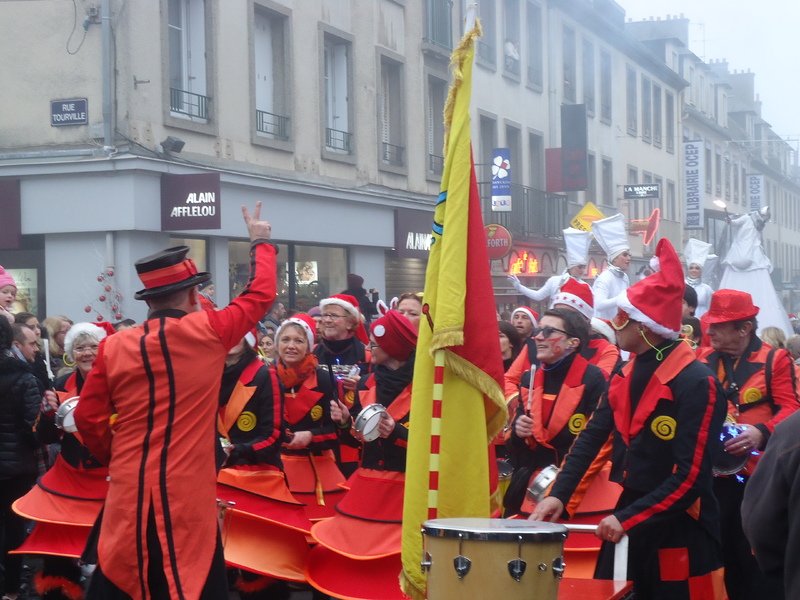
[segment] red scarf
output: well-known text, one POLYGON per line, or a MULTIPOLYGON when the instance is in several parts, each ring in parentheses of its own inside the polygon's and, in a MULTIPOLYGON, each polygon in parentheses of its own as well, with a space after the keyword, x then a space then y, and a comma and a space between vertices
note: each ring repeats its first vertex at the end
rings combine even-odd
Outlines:
POLYGON ((309 354, 297 366, 291 367, 286 367, 280 359, 278 360, 277 371, 278 375, 284 386, 287 390, 295 387, 301 384, 316 370, 318 363, 317 355, 309 354))

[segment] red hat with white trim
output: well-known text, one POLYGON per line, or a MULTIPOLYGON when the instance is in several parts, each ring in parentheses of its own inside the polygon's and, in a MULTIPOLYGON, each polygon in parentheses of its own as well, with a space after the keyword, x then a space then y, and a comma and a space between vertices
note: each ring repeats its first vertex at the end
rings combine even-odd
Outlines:
POLYGON ((556 304, 562 304, 576 310, 582 314, 587 320, 591 320, 594 315, 593 300, 593 293, 591 287, 586 283, 570 278, 553 297, 551 301, 551 307, 555 307, 556 304))
POLYGON ((364 318, 361 313, 357 299, 351 295, 343 294, 338 294, 320 301, 319 306, 323 309, 329 305, 335 305, 341 307, 351 316, 357 320, 357 326, 355 332, 356 337, 365 344, 369 344, 369 339, 364 324, 364 318))
POLYGON ((397 311, 389 310, 386 314, 372 323, 370 329, 379 347, 392 357, 399 361, 406 361, 416 347, 417 339, 417 332, 408 320, 397 311))
POLYGON ((514 315, 519 312, 522 312, 528 316, 531 320, 533 324, 533 327, 538 327, 538 322, 539 314, 535 311, 528 307, 524 306, 519 306, 512 311, 511 318, 513 322, 514 315))
POLYGON ((659 241, 656 251, 661 270, 635 283, 617 297, 617 305, 630 316, 630 318, 641 323, 656 334, 666 339, 676 339, 679 335, 682 324, 682 302, 685 285, 682 265, 674 248, 668 239, 664 238, 659 241))
POLYGON ((309 352, 314 348, 315 342, 316 323, 312 317, 304 313, 298 313, 283 321, 277 329, 275 333, 275 338, 276 344, 284 328, 291 324, 293 324, 301 327, 305 334, 309 345, 309 352))

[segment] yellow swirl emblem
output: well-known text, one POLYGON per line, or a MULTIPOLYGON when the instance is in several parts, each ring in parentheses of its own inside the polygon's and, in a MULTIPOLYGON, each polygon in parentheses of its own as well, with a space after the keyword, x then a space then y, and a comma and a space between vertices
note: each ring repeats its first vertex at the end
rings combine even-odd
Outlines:
POLYGON ((354 403, 354 391, 350 390, 345 393, 344 399, 344 403, 349 406, 352 406, 354 403))
POLYGON ((568 426, 569 430, 572 434, 576 435, 585 428, 586 424, 586 418, 584 414, 575 414, 570 418, 568 426))
POLYGON ((761 399, 763 396, 762 392, 757 388, 748 388, 742 395, 742 403, 747 404, 755 402, 761 399))
POLYGON ((237 420, 237 427, 242 431, 247 432, 252 430, 255 428, 257 421, 256 415, 254 413, 247 411, 241 413, 237 420))
POLYGON ((323 409, 320 405, 316 405, 311 409, 310 414, 311 418, 315 421, 319 420, 322 418, 323 414, 323 409))
POLYGON ((659 416, 652 421, 651 428, 652 432, 659 438, 663 440, 672 440, 675 436, 676 422, 672 417, 666 416, 659 416))

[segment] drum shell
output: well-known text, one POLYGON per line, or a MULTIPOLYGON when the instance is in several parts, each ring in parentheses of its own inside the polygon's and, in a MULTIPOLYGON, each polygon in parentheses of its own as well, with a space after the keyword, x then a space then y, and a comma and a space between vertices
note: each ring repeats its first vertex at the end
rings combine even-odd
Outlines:
POLYGON ((74 418, 74 411, 80 398, 76 396, 66 400, 60 404, 56 412, 54 420, 57 427, 69 433, 73 433, 77 431, 74 418))
MULTIPOLYGON (((563 562, 563 549, 567 531, 564 526, 546 523, 496 519, 440 519, 426 522, 423 526, 424 543, 430 565, 427 577, 427 599, 432 600, 483 600, 494 597, 510 600, 557 600, 560 576, 552 567, 563 562), (456 530, 449 531, 455 536, 445 537, 435 530, 438 524, 449 521, 464 522, 463 532, 467 539, 458 539, 456 530), (460 580, 454 566, 454 560, 459 554, 460 544, 460 554, 471 560, 469 572, 460 580), (518 582, 509 572, 508 562, 520 558, 526 563, 525 571, 518 582), (468 522, 480 522, 493 531, 484 538, 474 530, 484 527, 480 523, 471 529, 468 522), (521 544, 517 539, 519 535, 535 538, 538 531, 544 539, 524 539, 521 544)), ((456 522, 455 527, 463 526, 456 522)))
MULTIPOLYGON (((750 454, 738 455, 730 454, 722 448, 712 468, 714 475, 718 475, 726 476, 733 475, 744 469, 750 458, 750 454)), ((728 440, 736 437, 744 431, 745 427, 737 423, 726 421, 723 425, 722 431, 720 435, 720 441, 724 443, 728 440)))
POLYGON ((360 411, 354 421, 353 429, 362 435, 365 442, 373 441, 379 437, 378 427, 382 414, 386 412, 386 408, 382 404, 375 403, 367 406, 360 411))

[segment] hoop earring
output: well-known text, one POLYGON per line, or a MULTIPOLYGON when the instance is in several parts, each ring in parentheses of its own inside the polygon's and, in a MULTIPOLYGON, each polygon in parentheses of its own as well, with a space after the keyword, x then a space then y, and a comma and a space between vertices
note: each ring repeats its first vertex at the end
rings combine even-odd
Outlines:
POLYGON ((65 352, 62 357, 65 366, 69 367, 73 367, 76 365, 76 361, 71 363, 69 362, 67 357, 67 353, 65 352))

